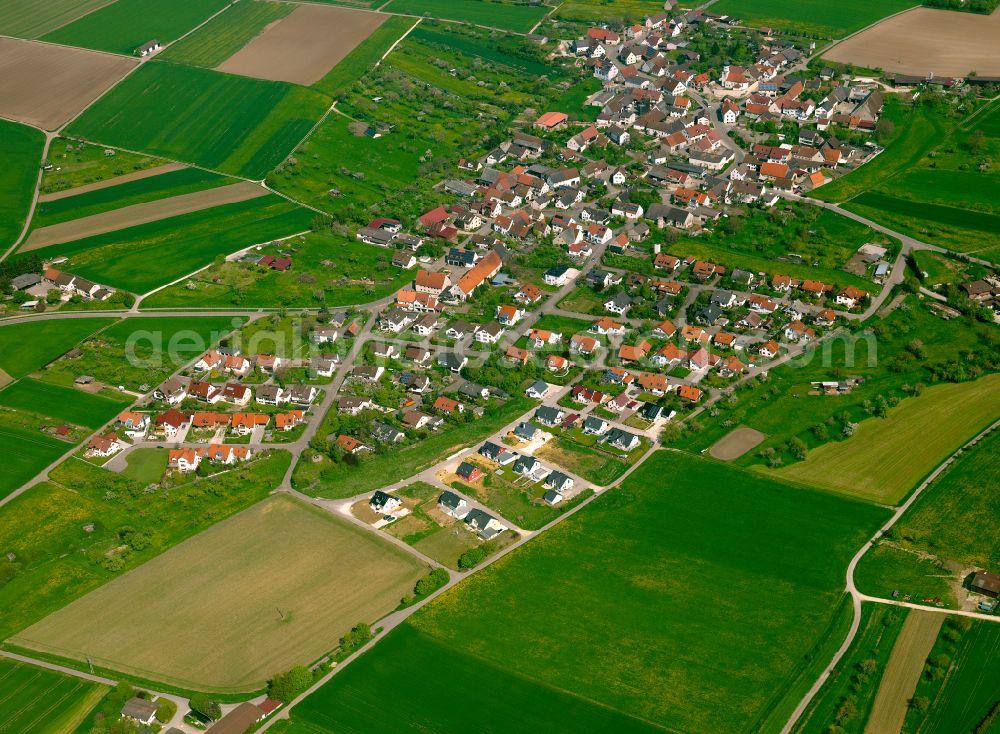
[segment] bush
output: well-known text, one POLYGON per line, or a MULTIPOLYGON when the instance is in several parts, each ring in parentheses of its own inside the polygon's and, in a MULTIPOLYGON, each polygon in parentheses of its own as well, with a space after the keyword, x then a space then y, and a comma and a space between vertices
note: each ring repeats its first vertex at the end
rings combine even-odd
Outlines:
POLYGON ((304 666, 296 666, 286 672, 273 677, 268 686, 268 696, 287 704, 291 702, 295 697, 309 688, 313 681, 313 676, 310 670, 304 666))
POLYGON ((465 551, 459 558, 458 561, 459 568, 467 570, 475 567, 489 556, 495 547, 492 543, 488 542, 465 551))
POLYGON ((448 571, 442 568, 436 568, 417 581, 414 588, 414 595, 418 598, 422 598, 428 596, 448 583, 450 579, 448 571))
POLYGON ((340 639, 340 646, 343 652, 348 653, 358 649, 368 642, 373 638, 373 634, 370 625, 366 623, 358 623, 346 634, 340 639))
POLYGON ((219 703, 210 699, 204 694, 197 694, 190 699, 189 705, 192 710, 212 720, 220 719, 222 714, 219 703))

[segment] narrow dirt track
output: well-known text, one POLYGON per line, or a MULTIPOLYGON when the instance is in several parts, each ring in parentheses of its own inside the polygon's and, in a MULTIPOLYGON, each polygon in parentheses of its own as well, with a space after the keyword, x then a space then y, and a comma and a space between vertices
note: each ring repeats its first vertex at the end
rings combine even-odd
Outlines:
POLYGON ((913 694, 925 663, 946 615, 912 611, 906 620, 893 649, 873 705, 872 711, 865 729, 865 734, 898 734, 903 725, 909 701, 913 694))
POLYGON ((165 164, 100 181, 60 191, 39 195, 38 203, 44 203, 115 186, 121 184, 187 168, 184 164, 176 163, 165 164))
POLYGON ((260 185, 250 182, 241 182, 236 184, 135 205, 34 230, 20 251, 24 252, 122 229, 227 204, 239 202, 268 195, 268 191, 260 185))

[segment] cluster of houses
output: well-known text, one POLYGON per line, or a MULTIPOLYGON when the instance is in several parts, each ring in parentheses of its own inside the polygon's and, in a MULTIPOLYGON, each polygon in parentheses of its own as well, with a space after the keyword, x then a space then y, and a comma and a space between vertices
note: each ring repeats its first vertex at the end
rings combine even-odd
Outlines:
POLYGON ((35 296, 36 300, 29 300, 22 303, 21 309, 31 309, 53 289, 60 291, 62 300, 68 300, 75 296, 87 301, 106 301, 117 292, 114 288, 96 283, 77 275, 49 266, 41 273, 25 273, 11 279, 11 288, 16 292, 23 292, 31 296, 35 296))

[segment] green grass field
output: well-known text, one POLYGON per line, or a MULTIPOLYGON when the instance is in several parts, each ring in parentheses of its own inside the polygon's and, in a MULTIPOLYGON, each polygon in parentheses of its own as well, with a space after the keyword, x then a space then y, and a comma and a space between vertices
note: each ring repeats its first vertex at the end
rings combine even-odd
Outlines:
POLYGON ((102 667, 195 690, 230 692, 259 690, 275 672, 314 661, 337 646, 340 637, 359 621, 372 622, 395 608, 426 569, 419 559, 320 508, 280 495, 268 499, 202 533, 67 606, 15 636, 15 644, 82 661, 91 658, 102 667), (270 549, 262 554, 258 539, 269 538, 270 549), (115 625, 105 623, 109 612, 115 615, 115 625))
POLYGON ((742 20, 744 25, 750 27, 768 26, 774 28, 804 34, 816 34, 828 38, 842 38, 887 16, 918 4, 910 0, 888 0, 874 4, 853 0, 835 5, 819 0, 719 0, 712 12, 731 15, 742 20))
POLYGON ((718 463, 670 452, 660 452, 615 490, 430 604, 356 665, 351 666, 293 712, 293 720, 319 732, 467 731, 457 714, 502 700, 508 714, 476 722, 481 731, 646 731, 644 723, 682 732, 771 730, 783 723, 783 699, 793 688, 795 701, 808 669, 831 628, 841 629, 843 570, 852 552, 887 514, 883 510, 820 493, 802 491, 718 463), (394 706, 386 710, 377 700, 402 670, 436 671, 415 678, 432 681, 439 690, 460 686, 465 706, 411 684, 394 688, 394 706), (592 726, 563 720, 564 706, 551 703, 566 693, 584 709, 573 716, 631 716, 592 726), (553 623, 553 610, 572 610, 565 623, 553 623), (474 661, 477 685, 462 686, 474 661))
POLYGON ((150 40, 157 39, 163 44, 176 40, 228 4, 229 0, 118 0, 43 36, 42 40, 57 43, 128 55, 132 54, 137 47, 150 40))
POLYGON ((613 3, 608 3, 601 0, 567 0, 560 4, 554 14, 554 18, 577 21, 618 23, 642 22, 648 17, 663 11, 663 4, 657 0, 617 0, 613 3))
MULTIPOLYGON (((0 524, 0 547, 14 551, 20 562, 0 586, 0 640, 7 638, 119 575, 122 571, 137 567, 171 547, 266 497, 280 482, 291 458, 287 452, 278 452, 210 479, 200 479, 145 494, 144 485, 72 457, 50 472, 51 481, 36 486, 4 507, 4 522, 0 524), (140 550, 123 550, 118 530, 126 526, 148 534, 150 544, 140 550), (111 556, 123 561, 118 571, 107 560, 111 556)), ((0 563, 9 563, 3 555, 0 563)))
POLYGON ((797 734, 827 734, 835 721, 844 734, 862 734, 869 713, 891 651, 907 614, 907 610, 876 604, 864 604, 862 608, 862 619, 858 634, 851 646, 793 731, 797 734), (874 667, 866 674, 865 661, 874 661, 874 667))
POLYGON ((356 304, 382 299, 412 280, 412 272, 390 266, 393 250, 368 245, 326 232, 316 232, 288 241, 279 246, 265 247, 260 251, 260 255, 287 255, 293 259, 294 265, 290 271, 279 273, 248 263, 229 262, 211 267, 187 281, 162 290, 143 302, 143 308, 255 306, 260 307, 315 307, 317 303, 314 293, 322 290, 326 306, 333 307, 356 304), (196 288, 189 288, 187 282, 195 282, 196 288))
POLYGON ((0 160, 5 161, 0 173, 0 251, 5 251, 19 236, 32 201, 34 187, 38 176, 45 136, 37 129, 0 119, 0 160))
POLYGON ((82 354, 76 357, 55 362, 40 374, 40 379, 55 385, 71 386, 79 374, 91 375, 99 382, 115 387, 122 385, 131 390, 151 389, 197 355, 218 343, 222 336, 240 326, 242 320, 228 317, 200 317, 194 315, 183 317, 133 318, 121 321, 108 328, 95 338, 86 340, 79 345, 82 354))
POLYGON ((345 94, 387 51, 414 23, 414 19, 397 16, 391 16, 369 36, 348 53, 345 57, 318 82, 313 85, 314 89, 334 97, 345 94))
POLYGON ((31 412, 54 420, 96 429, 103 425, 123 409, 124 405, 132 401, 134 397, 125 395, 118 401, 72 388, 48 383, 28 378, 24 378, 0 391, 0 405, 19 410, 31 412))
POLYGON ((53 140, 49 150, 48 160, 53 166, 52 170, 44 171, 40 194, 54 193, 110 179, 118 176, 148 169, 166 163, 162 159, 118 150, 113 157, 105 155, 106 147, 80 142, 69 138, 61 137, 53 140))
MULTIPOLYGON (((1000 677, 1000 624, 985 622, 976 622, 969 631, 964 634, 956 649, 952 667, 947 678, 926 714, 925 722, 919 731, 929 734, 950 734, 957 731, 975 731, 975 727, 984 719, 998 699, 996 682, 1000 677)), ((997 728, 995 723, 987 732, 995 732, 997 728)))
POLYGON ((292 4, 265 0, 247 0, 235 4, 200 28, 194 33, 173 45, 159 55, 161 59, 178 63, 205 68, 216 67, 242 48, 268 25, 288 15, 296 7, 292 4))
POLYGON ((39 253, 47 257, 62 253, 71 257, 69 268, 76 274, 136 293, 144 293, 209 264, 214 258, 247 247, 308 230, 316 214, 275 195, 270 195, 194 212, 42 249, 39 253))
POLYGON ((896 589, 919 598, 940 596, 953 606, 956 602, 953 587, 961 580, 944 566, 991 569, 1000 565, 1000 540, 993 535, 970 530, 990 521, 1000 510, 1000 483, 994 470, 1000 454, 1000 434, 994 433, 965 453, 928 488, 879 544, 863 557, 857 568, 856 577, 859 588, 870 594, 887 597, 896 589))
POLYGON ((169 449, 145 448, 139 448, 130 452, 127 458, 127 467, 121 472, 123 476, 144 485, 158 482, 166 469, 169 449))
POLYGON ((101 189, 40 203, 37 207, 32 223, 33 229, 73 220, 137 204, 210 189, 229 184, 236 183, 235 179, 224 177, 196 168, 183 168, 101 189))
POLYGON ((70 450, 74 444, 57 438, 40 430, 54 425, 29 414, 0 409, 0 439, 7 450, 7 461, 4 472, 0 476, 0 497, 4 497, 30 479, 45 467, 70 450))
POLYGON ((392 0, 382 9, 387 12, 439 18, 527 33, 546 14, 546 8, 540 5, 532 6, 525 4, 509 2, 495 2, 484 0, 392 0))
POLYGON ((54 672, 0 658, 0 717, 5 731, 35 734, 64 734, 75 731, 108 690, 105 686, 54 672))
POLYGON ((70 133, 103 143, 151 153, 258 180, 288 155, 326 110, 330 99, 308 89, 288 84, 258 80, 154 60, 123 81, 71 125, 70 133))
POLYGON ((862 422, 854 436, 846 441, 829 443, 812 450, 804 461, 777 471, 778 476, 882 503, 896 504, 945 458, 1000 414, 1000 375, 992 375, 973 382, 940 385, 929 388, 919 397, 905 401, 884 420, 862 422))
POLYGON ((0 33, 21 38, 36 38, 55 28, 74 20, 83 14, 106 4, 108 0, 48 0, 44 3, 39 3, 35 0, 7 0, 0 8, 0 33))
POLYGON ((0 369, 15 377, 21 377, 33 372, 64 353, 88 336, 113 323, 113 318, 81 318, 79 319, 49 320, 6 324, 0 327, 0 369))
POLYGON ((537 77, 548 75, 551 76, 558 71, 551 66, 513 53, 503 45, 504 41, 497 39, 491 44, 485 44, 482 39, 460 32, 456 29, 440 28, 432 28, 421 25, 415 28, 407 38, 430 44, 438 45, 487 62, 507 67, 537 77))

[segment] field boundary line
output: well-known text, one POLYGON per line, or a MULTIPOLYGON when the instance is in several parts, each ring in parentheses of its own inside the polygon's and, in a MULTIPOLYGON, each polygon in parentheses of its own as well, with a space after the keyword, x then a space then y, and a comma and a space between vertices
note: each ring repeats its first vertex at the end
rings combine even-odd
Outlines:
MULTIPOLYGON (((43 35, 47 35, 78 21, 88 16, 93 13, 103 9, 117 2, 117 0, 107 0, 109 1, 84 13, 45 31, 43 35)), ((39 40, 36 38, 34 39, 27 39, 30 40, 39 40)))
MULTIPOLYGON (((418 18, 409 29, 402 34, 386 51, 374 65, 373 69, 378 67, 417 26, 422 22, 423 18, 418 18)), ((388 0, 387 4, 393 0, 388 0)))

